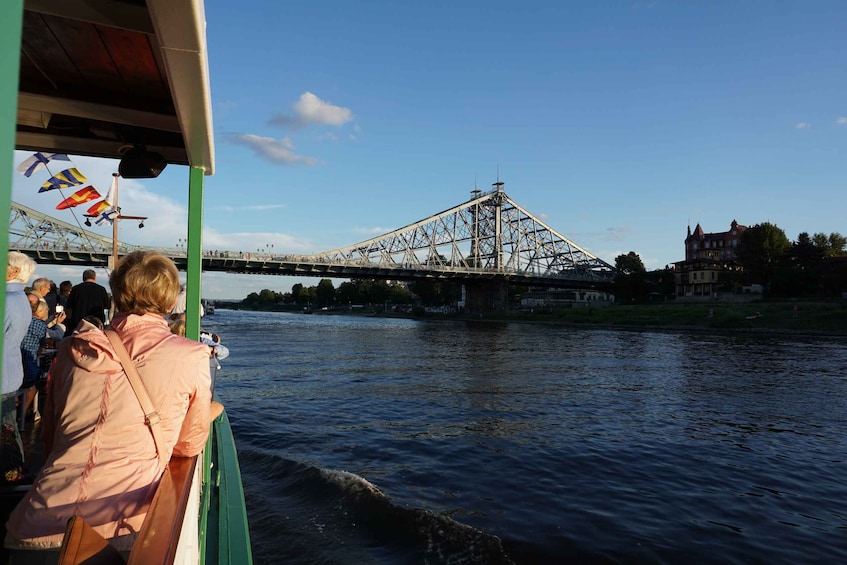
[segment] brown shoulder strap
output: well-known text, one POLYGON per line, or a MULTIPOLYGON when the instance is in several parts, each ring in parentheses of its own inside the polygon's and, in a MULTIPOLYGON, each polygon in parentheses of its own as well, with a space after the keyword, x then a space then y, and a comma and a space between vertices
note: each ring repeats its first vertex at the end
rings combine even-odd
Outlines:
POLYGON ((155 409, 135 366, 132 362, 125 347, 117 333, 112 329, 106 329, 105 332, 111 343, 120 361, 125 373, 145 415, 145 422, 152 434, 158 455, 163 466, 168 462, 162 460, 162 447, 163 445, 159 430, 160 417, 155 409))

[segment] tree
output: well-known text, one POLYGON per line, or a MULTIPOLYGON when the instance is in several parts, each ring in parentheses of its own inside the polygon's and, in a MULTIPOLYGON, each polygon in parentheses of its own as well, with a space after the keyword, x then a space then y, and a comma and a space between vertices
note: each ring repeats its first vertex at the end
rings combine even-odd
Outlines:
POLYGON ((837 256, 841 256, 845 254, 845 246, 847 246, 847 239, 838 232, 833 232, 828 236, 823 233, 815 233, 812 239, 815 246, 823 256, 828 257, 837 256))
POLYGON ((316 287, 302 288, 297 297, 295 301, 299 304, 305 304, 310 305, 317 302, 317 298, 316 287))
POLYGON ((639 255, 633 251, 631 251, 625 255, 620 255, 615 258, 615 267, 623 274, 628 275, 647 272, 639 255))
POLYGON ((394 304, 408 304, 410 301, 410 294, 406 286, 402 284, 394 284, 391 288, 391 296, 390 301, 394 304))
POLYGON ((318 284, 316 290, 316 297, 318 305, 322 307, 330 306, 334 301, 336 292, 332 282, 330 279, 321 279, 318 284))
POLYGON ((301 283, 297 283, 292 286, 291 292, 292 298, 295 303, 299 303, 301 302, 300 298, 300 294, 304 288, 301 283))
POLYGON ((742 233, 735 251, 738 261, 744 268, 749 277, 750 282, 762 284, 766 287, 770 284, 774 275, 784 261, 791 246, 790 242, 781 228, 768 222, 749 227, 742 233))
POLYGON ((336 296, 339 302, 343 305, 349 305, 360 302, 360 298, 358 290, 358 285, 353 281, 347 281, 340 284, 336 292, 336 296))
POLYGON ((645 279, 649 287, 651 293, 658 293, 665 299, 674 297, 676 292, 675 272, 669 265, 662 269, 658 269, 651 271, 645 273, 645 279))
POLYGON ((822 253, 820 249, 814 242, 807 232, 803 232, 798 235, 797 241, 792 245, 792 256, 800 268, 805 268, 811 265, 822 257, 822 253))
POLYGON ((628 253, 617 256, 615 260, 615 266, 618 272, 614 280, 613 289, 617 300, 622 303, 627 303, 643 301, 649 296, 649 288, 646 276, 646 270, 642 261, 639 255, 632 250, 628 253))

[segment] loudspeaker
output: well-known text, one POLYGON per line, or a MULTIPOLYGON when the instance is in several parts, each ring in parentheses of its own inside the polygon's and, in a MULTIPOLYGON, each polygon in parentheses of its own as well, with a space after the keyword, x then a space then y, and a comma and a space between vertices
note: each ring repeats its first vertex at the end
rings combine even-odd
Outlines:
POLYGON ((161 154, 138 148, 134 148, 126 151, 120 161, 119 166, 119 173, 122 178, 156 178, 161 172, 166 167, 167 163, 161 154))

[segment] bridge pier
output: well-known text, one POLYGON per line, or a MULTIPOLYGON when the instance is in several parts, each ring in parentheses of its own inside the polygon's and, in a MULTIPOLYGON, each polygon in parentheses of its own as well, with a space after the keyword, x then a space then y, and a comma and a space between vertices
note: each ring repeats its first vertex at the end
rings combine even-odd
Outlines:
POLYGON ((504 281, 495 281, 488 280, 484 281, 468 281, 464 283, 464 293, 465 309, 466 313, 474 315, 481 315, 487 313, 505 313, 508 308, 508 283, 504 281))

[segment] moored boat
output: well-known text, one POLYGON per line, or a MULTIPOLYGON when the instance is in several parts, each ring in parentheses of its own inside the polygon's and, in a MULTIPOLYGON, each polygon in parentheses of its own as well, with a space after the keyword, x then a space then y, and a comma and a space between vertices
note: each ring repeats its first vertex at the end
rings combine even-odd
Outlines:
MULTIPOLYGON (((119 171, 124 178, 155 178, 165 166, 183 166, 188 168, 187 288, 186 336, 200 339, 203 177, 214 174, 214 144, 205 29, 205 12, 202 0, 171 0, 72 2, 61 0, 7 0, 0 9, 0 147, 0 178, 8 179, 0 198, 8 215, 10 207, 14 149, 117 159, 119 171)), ((202 456, 171 461, 160 484, 128 563, 252 563, 248 524, 236 448, 226 412, 212 423, 209 440, 202 456)), ((24 495, 25 484, 3 490, 6 503, 24 495)), ((0 255, 8 255, 8 232, 0 237, 0 255)), ((0 286, 0 312, 5 310, 5 287, 0 286)))

